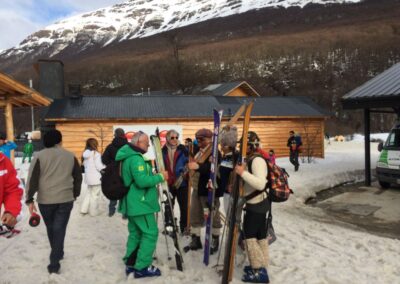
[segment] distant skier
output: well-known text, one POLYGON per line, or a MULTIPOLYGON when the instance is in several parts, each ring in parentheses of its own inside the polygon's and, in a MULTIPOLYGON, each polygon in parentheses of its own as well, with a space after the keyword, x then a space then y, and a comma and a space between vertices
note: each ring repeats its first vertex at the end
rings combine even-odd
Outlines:
POLYGON ((152 265, 154 252, 156 247, 158 236, 158 228, 155 216, 155 213, 160 211, 160 206, 158 200, 157 184, 168 180, 168 171, 153 175, 151 160, 147 159, 144 155, 148 150, 149 146, 149 137, 141 131, 137 131, 133 136, 130 144, 128 144, 119 149, 116 156, 116 161, 122 161, 122 175, 125 185, 130 187, 128 194, 119 202, 119 212, 128 217, 128 228, 129 234, 126 249, 126 253, 123 259, 126 265, 126 275, 133 273, 135 278, 149 277, 161 275, 161 271, 152 265))
POLYGON ((31 138, 30 140, 29 138, 28 143, 25 144, 23 150, 23 156, 22 163, 24 163, 26 158, 28 158, 28 162, 31 163, 32 153, 33 155, 34 149, 31 138))
POLYGON ((299 167, 299 159, 298 161, 299 156, 300 148, 302 145, 301 136, 297 134, 296 136, 293 130, 289 132, 289 137, 287 143, 287 147, 289 147, 290 161, 294 166, 295 167, 295 171, 298 171, 299 167))

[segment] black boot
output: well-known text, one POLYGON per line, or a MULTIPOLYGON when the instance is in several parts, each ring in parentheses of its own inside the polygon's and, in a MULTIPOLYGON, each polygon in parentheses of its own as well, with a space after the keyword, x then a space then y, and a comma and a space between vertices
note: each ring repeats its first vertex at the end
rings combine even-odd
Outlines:
POLYGON ((210 249, 210 253, 211 255, 217 252, 218 252, 219 246, 219 236, 217 235, 212 235, 212 240, 210 249))
POLYGON ((202 244, 199 236, 197 236, 193 234, 192 237, 192 239, 189 245, 184 248, 184 251, 187 252, 190 250, 197 250, 202 249, 202 244))

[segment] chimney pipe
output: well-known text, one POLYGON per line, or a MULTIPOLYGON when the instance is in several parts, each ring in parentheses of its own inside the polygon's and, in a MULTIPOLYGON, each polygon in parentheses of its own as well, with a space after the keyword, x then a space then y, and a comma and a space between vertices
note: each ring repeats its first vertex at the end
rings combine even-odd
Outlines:
POLYGON ((74 98, 80 98, 81 96, 81 85, 79 84, 68 84, 68 93, 69 97, 74 98))
POLYGON ((63 62, 58 60, 38 60, 39 80, 39 92, 47 97, 55 99, 59 99, 64 97, 64 69, 63 71, 64 66, 63 62))

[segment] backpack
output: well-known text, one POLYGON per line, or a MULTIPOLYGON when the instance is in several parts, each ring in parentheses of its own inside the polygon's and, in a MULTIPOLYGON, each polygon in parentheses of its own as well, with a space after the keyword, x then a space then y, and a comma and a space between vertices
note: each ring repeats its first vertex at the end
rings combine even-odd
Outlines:
POLYGON ((130 186, 125 186, 123 180, 121 176, 122 166, 122 161, 114 161, 109 164, 101 172, 102 177, 101 178, 101 186, 103 194, 110 200, 117 200, 121 199, 128 193, 130 186))
MULTIPOLYGON (((272 163, 261 155, 256 155, 256 157, 262 157, 266 162, 268 171, 267 176, 267 182, 266 186, 264 190, 266 191, 269 189, 268 193, 268 197, 270 201, 275 202, 283 202, 287 200, 293 191, 289 188, 288 180, 289 174, 284 170, 286 169, 281 168, 275 164, 272 163)), ((251 168, 253 159, 249 160, 248 165, 249 172, 252 173, 251 168)), ((260 194, 263 191, 259 191, 260 194)))
POLYGON ((297 150, 300 153, 302 153, 302 139, 300 135, 299 134, 295 134, 294 138, 295 136, 295 138, 297 150))
POLYGON ((275 164, 272 164, 270 161, 266 160, 268 170, 267 179, 268 180, 267 185, 269 187, 269 191, 268 196, 272 202, 283 202, 287 200, 293 191, 289 188, 288 179, 289 175, 285 169, 281 168, 275 164))

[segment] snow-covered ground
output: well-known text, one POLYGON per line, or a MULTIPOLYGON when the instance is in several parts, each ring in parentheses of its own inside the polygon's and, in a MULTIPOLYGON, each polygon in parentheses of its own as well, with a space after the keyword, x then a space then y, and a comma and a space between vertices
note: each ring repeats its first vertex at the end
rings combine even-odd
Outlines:
MULTIPOLYGON (((290 183, 295 193, 288 202, 281 204, 274 204, 274 225, 278 239, 270 248, 271 265, 268 269, 272 283, 400 283, 400 263, 398 259, 400 252, 400 241, 376 236, 323 221, 325 212, 318 208, 304 205, 304 201, 320 190, 348 181, 362 180, 363 176, 364 159, 363 143, 358 141, 350 142, 333 142, 326 146, 326 159, 317 159, 311 164, 301 164, 299 172, 294 172, 287 158, 277 159, 278 164, 286 168, 290 175, 290 183)), ((210 266, 206 268, 202 263, 202 252, 190 252, 184 255, 185 269, 184 273, 176 271, 174 260, 167 261, 165 239, 163 235, 159 237, 155 264, 161 268, 163 276, 156 279, 136 280, 131 277, 126 279, 121 258, 124 253, 127 235, 126 222, 116 215, 110 219, 107 215, 107 203, 104 199, 102 203, 103 213, 97 217, 80 216, 78 209, 82 200, 81 196, 75 204, 67 232, 65 247, 65 257, 61 264, 61 275, 48 275, 46 267, 48 261, 49 247, 44 225, 34 228, 29 227, 26 215, 17 227, 23 232, 12 239, 0 238, 0 283, 170 283, 220 283, 220 278, 213 267, 216 263, 216 256, 212 256, 210 266)), ((241 283, 240 279, 242 267, 236 267, 233 283, 241 283)), ((374 142, 371 146, 373 168, 378 156, 374 142)), ((187 237, 183 237, 180 242, 182 247, 190 241, 187 237)), ((244 256, 240 253, 236 260, 242 265, 244 256)), ((170 254, 172 254, 172 242, 169 242, 170 254)), ((85 195, 85 187, 81 193, 85 195)))

